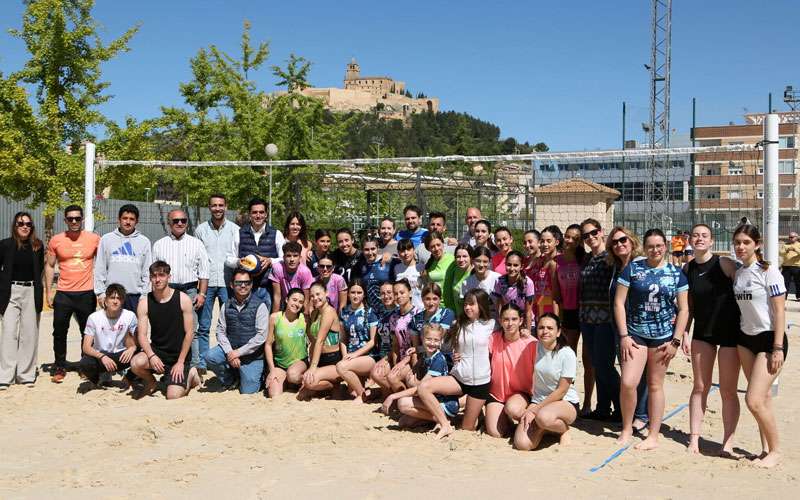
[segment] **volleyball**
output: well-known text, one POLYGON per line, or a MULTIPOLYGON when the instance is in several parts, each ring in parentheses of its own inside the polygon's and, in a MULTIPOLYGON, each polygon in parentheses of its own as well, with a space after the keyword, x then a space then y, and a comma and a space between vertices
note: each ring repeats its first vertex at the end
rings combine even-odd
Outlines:
POLYGON ((253 273, 257 273, 261 271, 261 262, 258 257, 252 254, 249 254, 239 260, 239 264, 241 268, 248 272, 253 273))

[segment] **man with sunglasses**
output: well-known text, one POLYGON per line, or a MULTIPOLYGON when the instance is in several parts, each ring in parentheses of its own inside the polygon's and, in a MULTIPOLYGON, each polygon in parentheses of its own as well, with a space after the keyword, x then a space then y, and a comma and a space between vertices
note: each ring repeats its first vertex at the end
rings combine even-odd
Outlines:
POLYGON ((101 237, 94 233, 82 230, 83 208, 77 205, 70 205, 63 211, 67 230, 54 236, 48 243, 44 269, 45 275, 45 289, 48 305, 53 308, 53 340, 54 362, 51 379, 54 383, 63 383, 68 365, 67 358, 67 336, 71 319, 74 313, 78 323, 82 340, 88 317, 96 309, 97 301, 94 291, 94 261, 101 237), (53 286, 56 263, 59 270, 57 286, 53 286))
POLYGON ((220 312, 216 332, 218 345, 207 352, 205 359, 207 366, 213 371, 224 388, 233 389, 238 385, 241 394, 253 394, 259 391, 264 370, 264 344, 267 337, 270 311, 263 300, 253 294, 253 280, 248 272, 240 269, 235 272, 232 282, 233 295, 223 306, 220 312))
MULTIPOLYGON (((194 329, 193 338, 198 326, 198 311, 202 309, 204 305, 210 272, 208 256, 203 242, 187 233, 188 219, 186 212, 180 209, 173 209, 168 214, 169 234, 155 242, 153 246, 153 261, 165 261, 171 267, 171 274, 169 286, 174 289, 186 293, 192 301, 193 306, 192 311, 194 329)), ((195 367, 199 365, 199 349, 196 344, 192 351, 191 366, 195 367)), ((203 374, 204 370, 200 368, 199 373, 203 374)))

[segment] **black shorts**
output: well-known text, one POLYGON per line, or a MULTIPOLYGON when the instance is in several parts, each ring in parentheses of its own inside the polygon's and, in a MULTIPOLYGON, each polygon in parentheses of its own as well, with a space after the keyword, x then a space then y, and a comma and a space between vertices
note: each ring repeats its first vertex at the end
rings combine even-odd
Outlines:
POLYGON ((715 346, 735 348, 738 344, 738 338, 741 332, 735 329, 731 329, 723 334, 715 332, 711 337, 703 337, 693 336, 692 340, 702 341, 715 346))
POLYGON ((189 386, 188 385, 188 375, 191 368, 191 364, 185 362, 183 368, 183 380, 181 381, 176 380, 172 375, 171 372, 173 365, 164 363, 164 372, 161 379, 164 383, 165 381, 167 386, 174 385, 185 387, 189 386))
POLYGON ((483 400, 487 400, 490 398, 489 391, 490 383, 487 383, 479 385, 468 385, 463 383, 456 378, 456 380, 459 385, 462 392, 466 395, 471 397, 475 399, 483 400))
MULTIPOLYGON (((742 332, 741 331, 738 340, 738 345, 746 348, 754 354, 763 353, 773 353, 774 337, 774 331, 765 331, 755 335, 748 335, 742 332)), ((784 360, 788 357, 788 336, 784 334, 783 346, 784 360)))
MULTIPOLYGON (((503 404, 504 405, 508 400, 504 401, 500 401, 495 398, 490 394, 489 395, 486 401, 486 404, 495 403, 503 404)), ((516 392, 507 398, 509 399, 515 395, 519 395, 523 397, 525 401, 530 401, 532 395, 523 393, 516 392)))
POLYGON ((631 338, 636 344, 650 348, 656 348, 671 341, 674 338, 671 336, 666 337, 659 339, 654 339, 640 336, 632 334, 628 334, 631 338))
POLYGON ((563 310, 562 328, 570 330, 580 330, 579 309, 569 310, 563 310))
POLYGON ((322 367, 326 366, 335 365, 342 360, 341 350, 336 352, 322 353, 319 360, 318 367, 322 367))

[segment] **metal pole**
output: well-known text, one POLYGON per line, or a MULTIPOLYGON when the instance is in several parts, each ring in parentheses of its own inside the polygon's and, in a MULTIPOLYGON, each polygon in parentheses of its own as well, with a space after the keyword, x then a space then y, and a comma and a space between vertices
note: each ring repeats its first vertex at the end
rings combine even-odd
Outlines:
POLYGON ((269 184, 268 217, 268 224, 272 227, 272 172, 273 168, 271 165, 269 168, 269 184))
POLYGON ((85 171, 84 194, 84 226, 87 231, 94 231, 94 210, 95 188, 95 161, 96 147, 94 143, 90 142, 85 142, 85 171))
POLYGON ((768 96, 768 113, 772 113, 773 112, 772 105, 772 93, 770 92, 768 96))
POLYGON ((764 187, 763 214, 763 223, 765 244, 764 251, 766 260, 777 265, 778 260, 779 234, 779 169, 778 165, 779 149, 779 116, 775 113, 768 113, 765 118, 764 125, 765 146, 763 183, 764 187))
MULTIPOLYGON (((691 170, 689 182, 689 192, 690 214, 693 220, 692 224, 694 224, 696 215, 695 212, 695 198, 694 185, 696 172, 695 171, 695 156, 693 153, 690 157, 691 170)), ((695 147, 696 143, 695 137, 696 119, 696 98, 692 98, 692 119, 691 138, 692 146, 695 147)))
MULTIPOLYGON (((626 193, 625 180, 626 166, 624 154, 623 153, 621 171, 622 169, 621 194, 621 224, 625 226, 625 201, 626 193)), ((626 146, 626 102, 623 100, 622 107, 622 150, 624 150, 626 146)))

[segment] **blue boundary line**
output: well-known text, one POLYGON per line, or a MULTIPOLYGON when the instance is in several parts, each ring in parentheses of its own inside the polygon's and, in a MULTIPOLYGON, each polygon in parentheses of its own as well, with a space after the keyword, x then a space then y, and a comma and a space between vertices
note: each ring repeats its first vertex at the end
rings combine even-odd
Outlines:
MULTIPOLYGON (((589 473, 595 473, 626 452, 632 445, 632 443, 620 448, 613 453, 598 465, 589 469, 589 473)), ((671 411, 662 418, 662 423, 689 407, 687 403, 683 403, 671 411)), ((718 388, 718 384, 713 384, 709 391, 709 395, 715 392, 718 388)))

